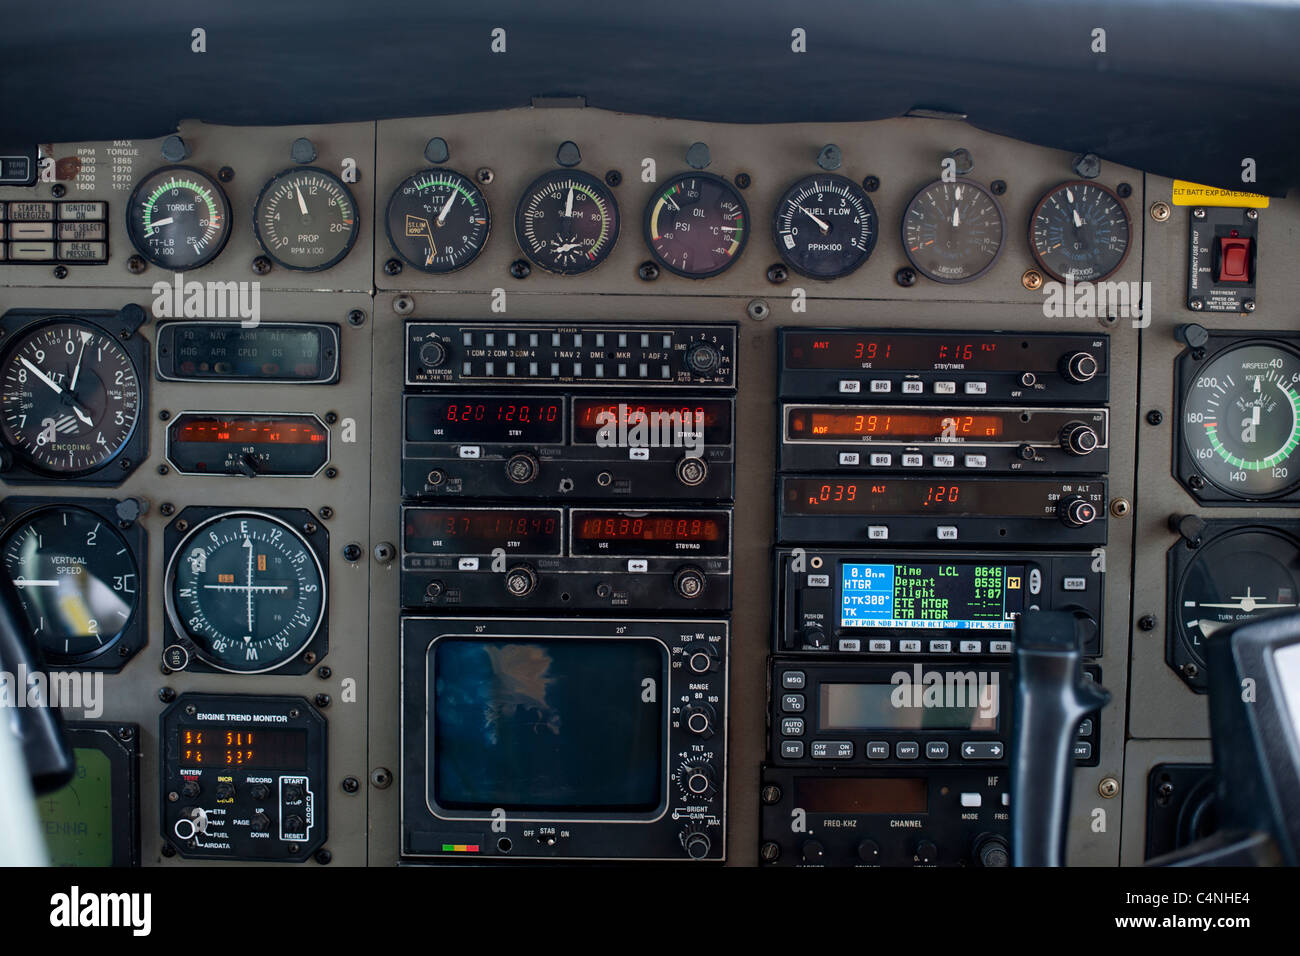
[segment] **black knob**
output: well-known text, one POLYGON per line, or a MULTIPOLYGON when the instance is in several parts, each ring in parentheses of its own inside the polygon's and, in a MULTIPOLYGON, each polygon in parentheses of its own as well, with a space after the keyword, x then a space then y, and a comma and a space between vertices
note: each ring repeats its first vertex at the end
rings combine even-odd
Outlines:
POLYGON ((284 830, 290 834, 302 832, 305 826, 303 818, 297 815, 290 815, 284 819, 284 830))
POLYGON ((1010 865, 1010 856, 1008 842, 1000 836, 991 836, 984 839, 977 845, 976 854, 976 859, 979 865, 985 867, 1006 867, 1010 865))
POLYGON ((536 457, 527 453, 517 453, 509 458, 506 464, 506 473, 509 480, 517 484, 526 484, 534 480, 539 472, 539 463, 536 457))
POLYGON ((1035 448, 1030 443, 1023 443, 1017 447, 1017 456, 1023 460, 1030 461, 1035 459, 1037 455, 1035 448))
POLYGON ((706 799, 711 798, 716 792, 715 776, 712 768, 707 762, 695 762, 686 767, 680 778, 682 788, 687 798, 706 799))
POLYGON ((804 646, 812 648, 821 648, 827 646, 827 641, 825 633, 820 626, 807 626, 801 631, 804 646))
POLYGON ((804 862, 811 863, 817 863, 822 861, 825 856, 825 848, 819 841, 813 840, 807 840, 801 846, 801 855, 804 862))
POLYGON ((198 797, 201 790, 199 782, 195 780, 187 780, 182 787, 182 791, 183 796, 189 799, 193 799, 198 797))
POLYGON ((286 803, 296 803, 301 801, 303 797, 303 792, 301 786, 293 784, 289 784, 284 787, 283 792, 283 798, 286 803))
POLYGON ((257 812, 250 819, 250 823, 251 829, 258 832, 265 832, 269 827, 270 822, 269 818, 265 813, 257 812))
POLYGON ((685 357, 685 364, 688 371, 702 374, 714 371, 719 365, 721 361, 721 354, 715 346, 706 342, 697 342, 688 347, 685 357))
POLYGON ((514 597, 523 597, 528 595, 536 588, 537 578, 532 569, 524 564, 508 569, 505 581, 507 592, 514 597))
POLYGON ((916 862, 927 864, 937 861, 938 851, 937 847, 931 840, 921 840, 916 845, 914 854, 916 862))
POLYGON ((419 350, 419 357, 422 365, 428 368, 436 368, 443 364, 447 355, 446 349, 440 342, 430 341, 423 344, 419 350))
POLYGON ((676 466, 676 474, 678 479, 682 484, 692 487, 702 484, 708 476, 708 465, 701 457, 687 456, 679 460, 676 466))
POLYGON ((717 669, 718 663, 718 653, 711 645, 693 645, 687 649, 687 662, 691 671, 698 674, 703 674, 717 669))
POLYGON ((253 799, 260 802, 268 799, 270 795, 270 788, 265 784, 255 784, 250 789, 250 793, 253 799))
POLYGON ((1101 368, 1095 356, 1087 352, 1078 352, 1066 357, 1063 364, 1063 371, 1066 377, 1072 381, 1079 383, 1085 383, 1095 378, 1101 368))
POLYGON ((673 585, 675 592, 684 599, 694 599, 703 594, 706 586, 706 578, 701 570, 692 566, 687 566, 679 569, 674 576, 673 585))
POLYGON ((224 801, 233 800, 235 795, 235 788, 232 782, 219 782, 216 787, 215 795, 218 801, 224 801))
POLYGON ((690 704, 683 709, 682 715, 684 724, 689 731, 698 735, 711 735, 715 712, 710 705, 702 703, 690 704))
POLYGON ((1089 524, 1097 518, 1098 514, 1097 507, 1079 496, 1071 496, 1062 500, 1058 505, 1058 515, 1063 523, 1071 527, 1082 527, 1089 524))
POLYGON ((686 836, 683 842, 684 849, 689 857, 693 859, 704 859, 709 854, 711 847, 711 842, 707 835, 700 833, 691 833, 686 836))
POLYGON ((1060 441, 1063 448, 1071 454, 1079 456, 1088 455, 1099 447, 1099 438, 1095 430, 1090 426, 1081 422, 1074 422, 1066 425, 1061 434, 1060 441))
POLYGON ((878 863, 881 853, 879 845, 875 841, 867 839, 862 841, 858 844, 857 851, 859 857, 863 862, 872 863, 878 863))

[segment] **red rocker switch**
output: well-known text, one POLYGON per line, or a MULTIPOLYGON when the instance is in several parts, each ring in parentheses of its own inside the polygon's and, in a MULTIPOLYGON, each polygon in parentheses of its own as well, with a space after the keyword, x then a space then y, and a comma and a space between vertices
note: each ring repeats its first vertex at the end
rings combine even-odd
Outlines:
POLYGON ((1218 273, 1215 281, 1250 283, 1250 266, 1252 239, 1239 237, 1219 237, 1218 273))

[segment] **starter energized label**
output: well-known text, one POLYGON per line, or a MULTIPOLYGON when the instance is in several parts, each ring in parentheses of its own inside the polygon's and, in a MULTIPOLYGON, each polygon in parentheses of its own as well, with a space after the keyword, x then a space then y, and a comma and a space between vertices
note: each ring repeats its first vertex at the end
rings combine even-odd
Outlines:
POLYGON ((1014 619, 1023 609, 1023 568, 983 564, 950 565, 926 564, 846 564, 841 567, 841 626, 912 629, 1009 630, 1014 629, 1014 619))

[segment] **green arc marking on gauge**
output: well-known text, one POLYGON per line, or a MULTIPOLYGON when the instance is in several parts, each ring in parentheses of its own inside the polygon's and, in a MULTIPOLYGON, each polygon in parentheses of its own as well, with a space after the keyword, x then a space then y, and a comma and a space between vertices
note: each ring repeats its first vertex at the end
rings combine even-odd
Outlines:
POLYGON ((172 180, 155 188, 143 204, 142 208, 144 212, 143 221, 146 226, 151 225, 154 207, 163 194, 179 187, 188 187, 205 203, 208 209, 210 219, 215 220, 220 216, 213 199, 210 190, 196 182, 188 180, 172 180))
POLYGON ((601 212, 601 231, 599 236, 594 240, 592 248, 588 253, 589 258, 595 250, 600 248, 608 236, 610 215, 603 201, 585 184, 573 181, 569 181, 566 185, 589 198, 601 212))
POLYGON ((1218 438, 1217 431, 1217 423, 1205 423, 1206 434, 1212 448, 1228 463, 1243 469, 1258 471, 1273 467, 1287 459, 1300 443, 1300 394, 1279 384, 1279 388, 1288 399, 1293 413, 1293 424, 1290 436, 1285 445, 1267 458, 1252 461, 1241 458, 1230 453, 1218 438))
POLYGON ((417 180, 414 185, 418 192, 422 192, 435 186, 447 186, 460 193, 472 207, 477 208, 477 202, 473 193, 468 190, 464 184, 455 181, 443 179, 431 179, 423 181, 417 180))

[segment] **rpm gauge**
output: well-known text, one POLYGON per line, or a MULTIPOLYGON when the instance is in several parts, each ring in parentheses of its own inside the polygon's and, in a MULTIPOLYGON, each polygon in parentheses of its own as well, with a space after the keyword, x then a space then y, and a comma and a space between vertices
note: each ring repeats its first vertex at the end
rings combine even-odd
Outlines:
POLYGON ((386 211, 386 228, 392 246, 405 261, 421 271, 432 274, 451 273, 471 263, 482 251, 490 230, 490 214, 485 196, 475 183, 467 177, 450 169, 440 167, 421 171, 409 177, 400 184, 391 197, 386 211))
POLYGON ((657 262, 674 273, 689 278, 700 279, 717 275, 731 266, 743 251, 749 237, 748 210, 738 191, 722 177, 700 172, 676 175, 656 193, 646 208, 644 226, 647 243, 657 262))
POLYGON ((1004 230, 1004 217, 1000 205, 990 192, 971 180, 957 179, 951 182, 940 180, 923 187, 908 204, 902 221, 902 239, 907 256, 916 269, 930 279, 945 283, 958 283, 974 280, 992 268, 1001 252, 1004 230))
POLYGON ((520 247, 531 260, 546 271, 567 276, 586 273, 606 260, 617 240, 620 226, 618 206, 613 194, 601 180, 584 172, 566 169, 545 173, 533 182, 524 193, 518 205, 515 218, 515 231, 520 247))
POLYGON ((1232 496, 1248 499, 1265 499, 1287 494, 1300 483, 1296 459, 1300 441, 1300 354, 1279 345, 1259 343, 1229 348, 1210 359, 1194 375, 1183 404, 1181 428, 1186 449, 1200 475, 1232 496))
POLYGON ((1127 255, 1130 239, 1130 222, 1124 205, 1117 195, 1105 186, 1087 181, 1070 181, 1054 188, 1039 201, 1030 219, 1029 241, 1034 257, 1045 271, 1058 281, 1096 281, 1106 278, 1120 268, 1127 255))
POLYGON ((351 250, 359 231, 355 202, 348 187, 334 174, 315 167, 295 167, 278 174, 263 187, 254 207, 254 228, 258 241, 268 256, 284 268, 299 271, 319 271, 337 264, 351 250))
POLYGON ((874 248, 877 237, 877 217, 874 205, 864 189, 854 181, 838 175, 822 174, 804 178, 793 184, 778 201, 773 226, 773 239, 782 258, 796 272, 814 279, 833 279, 848 275, 864 264, 874 248))
POLYGON ((202 661, 220 670, 239 673, 261 673, 283 666, 310 643, 324 620, 326 590, 324 570, 316 553, 295 528, 275 517, 257 512, 224 512, 198 524, 178 543, 168 563, 165 579, 166 610, 173 630, 188 637, 202 661))
POLYGON ((52 321, 22 332, 0 357, 0 388, 4 406, 0 424, 0 435, 17 456, 39 471, 60 476, 74 476, 97 470, 113 459, 131 439, 141 410, 141 386, 134 361, 116 338, 97 325, 70 319, 52 321))
POLYGON ((147 176, 135 187, 128 203, 127 214, 128 235, 133 245, 144 258, 155 265, 175 271, 197 268, 211 262, 221 251, 229 236, 230 206, 225 193, 215 181, 199 170, 183 166, 162 167, 147 176))

